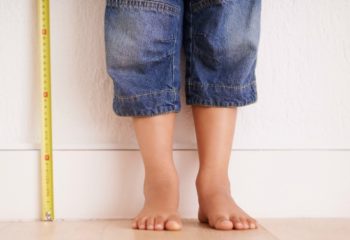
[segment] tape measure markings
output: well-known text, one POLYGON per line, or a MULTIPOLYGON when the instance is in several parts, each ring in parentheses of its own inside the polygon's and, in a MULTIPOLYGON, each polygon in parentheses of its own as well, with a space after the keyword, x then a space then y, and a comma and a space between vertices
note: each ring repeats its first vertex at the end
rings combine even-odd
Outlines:
POLYGON ((54 209, 53 186, 52 148, 52 139, 51 116, 51 97, 50 90, 51 92, 50 65, 50 50, 49 5, 49 0, 38 0, 38 6, 40 33, 40 55, 42 95, 41 94, 42 104, 42 136, 41 159, 40 158, 41 166, 41 194, 42 198, 41 205, 41 220, 48 221, 54 220, 54 209))

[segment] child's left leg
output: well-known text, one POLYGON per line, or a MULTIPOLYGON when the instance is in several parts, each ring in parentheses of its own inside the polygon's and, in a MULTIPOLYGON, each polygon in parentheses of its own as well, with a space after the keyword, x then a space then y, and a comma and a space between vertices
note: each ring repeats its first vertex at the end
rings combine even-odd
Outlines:
POLYGON ((230 184, 228 174, 228 168, 235 125, 237 112, 237 108, 221 108, 196 106, 192 106, 196 132, 200 162, 200 167, 196 182, 199 203, 200 207, 198 217, 201 222, 207 222, 211 227, 224 230, 233 229, 253 229, 257 227, 257 223, 255 219, 251 217, 237 205, 231 196, 230 189, 230 184))
POLYGON ((255 69, 257 62, 257 53, 260 34, 260 22, 261 0, 228 1, 224 0, 217 1, 186 1, 184 41, 186 58, 186 105, 192 105, 200 162, 200 167, 196 182, 199 203, 200 207, 198 215, 200 221, 207 222, 216 229, 248 229, 257 227, 256 221, 240 208, 231 197, 228 173, 228 167, 237 111, 237 107, 251 104, 257 101, 257 89, 255 73, 255 69))

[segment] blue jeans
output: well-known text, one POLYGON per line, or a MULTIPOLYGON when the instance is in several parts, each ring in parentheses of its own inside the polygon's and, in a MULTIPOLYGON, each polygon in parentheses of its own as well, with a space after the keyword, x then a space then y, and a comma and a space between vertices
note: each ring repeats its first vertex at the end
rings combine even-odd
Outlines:
POLYGON ((107 71, 113 82, 114 87, 113 110, 118 116, 150 116, 173 112, 179 112, 181 108, 180 97, 180 51, 183 43, 186 60, 185 84, 186 104, 214 107, 228 107, 248 105, 257 101, 257 90, 255 72, 260 31, 261 0, 106 0, 106 5, 104 19, 106 62, 107 71))

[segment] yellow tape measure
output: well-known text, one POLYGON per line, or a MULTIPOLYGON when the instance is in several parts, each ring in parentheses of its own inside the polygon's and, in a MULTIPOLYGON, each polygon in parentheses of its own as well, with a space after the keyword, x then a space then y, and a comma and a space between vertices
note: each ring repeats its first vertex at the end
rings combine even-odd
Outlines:
POLYGON ((53 186, 52 147, 52 138, 51 115, 51 80, 50 57, 50 29, 49 6, 49 0, 38 0, 39 26, 40 34, 40 68, 41 86, 42 118, 41 161, 40 159, 41 167, 41 216, 41 220, 46 221, 50 221, 54 220, 54 209, 53 186))

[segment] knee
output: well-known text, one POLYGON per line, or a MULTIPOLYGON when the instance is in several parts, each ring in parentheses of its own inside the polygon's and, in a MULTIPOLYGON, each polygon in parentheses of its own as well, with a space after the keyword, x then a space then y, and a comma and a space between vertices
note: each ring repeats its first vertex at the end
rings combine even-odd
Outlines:
POLYGON ((175 41, 175 33, 174 29, 177 25, 177 15, 174 14, 174 10, 164 10, 160 14, 140 6, 123 6, 117 5, 115 6, 107 6, 105 16, 105 43, 107 66, 109 73, 114 69, 133 68, 161 60, 174 53, 175 49, 174 43, 175 41))

